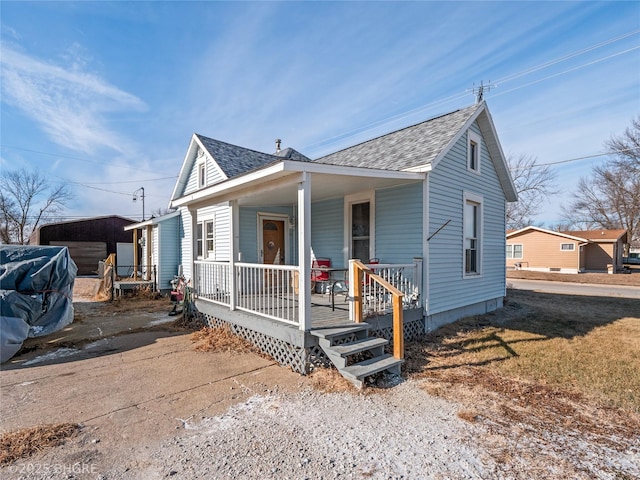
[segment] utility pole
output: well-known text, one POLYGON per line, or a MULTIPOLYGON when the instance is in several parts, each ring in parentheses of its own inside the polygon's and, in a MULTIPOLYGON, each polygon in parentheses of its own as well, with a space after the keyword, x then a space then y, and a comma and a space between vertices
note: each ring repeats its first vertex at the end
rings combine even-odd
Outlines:
POLYGON ((139 194, 140 197, 141 195, 142 203, 142 221, 145 221, 145 198, 144 187, 140 187, 140 188, 134 191, 133 194, 133 201, 136 202, 139 194))

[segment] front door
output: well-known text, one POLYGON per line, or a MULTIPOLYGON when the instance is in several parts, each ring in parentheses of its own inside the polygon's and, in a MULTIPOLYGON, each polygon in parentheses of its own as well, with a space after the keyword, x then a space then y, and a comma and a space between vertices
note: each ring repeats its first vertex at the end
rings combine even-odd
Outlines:
MULTIPOLYGON (((285 224, 284 220, 262 219, 262 255, 264 264, 272 264, 281 265, 285 263, 285 239, 284 234, 285 224)), ((264 280, 267 291, 274 289, 279 289, 283 286, 281 284, 284 278, 284 272, 277 270, 265 270, 265 276, 264 280)))
POLYGON ((284 220, 263 219, 262 222, 262 255, 264 264, 285 264, 285 236, 284 232, 285 228, 285 224, 284 220))

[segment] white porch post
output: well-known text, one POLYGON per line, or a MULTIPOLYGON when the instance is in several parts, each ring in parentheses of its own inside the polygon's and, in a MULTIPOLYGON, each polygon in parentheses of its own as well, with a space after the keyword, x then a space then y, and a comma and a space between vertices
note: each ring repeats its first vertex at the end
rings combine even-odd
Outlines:
POLYGON ((198 285, 198 281, 196 277, 196 267, 195 262, 197 259, 197 248, 198 244, 197 235, 197 226, 198 222, 197 213, 197 209, 193 209, 189 208, 189 212, 191 219, 191 286, 194 292, 197 292, 198 285))
POLYGON ((310 174, 304 171, 302 175, 302 180, 298 185, 298 225, 299 279, 299 330, 307 331, 311 329, 311 303, 310 299, 311 279, 311 260, 310 256, 311 242, 311 189, 310 174))
POLYGON ((420 295, 418 303, 422 308, 424 297, 424 288, 422 280, 423 276, 423 259, 420 257, 414 257, 413 262, 415 266, 415 277, 414 282, 418 289, 420 295))
POLYGON ((233 199, 230 203, 230 244, 231 248, 229 262, 230 309, 235 311, 237 302, 237 278, 235 270, 235 264, 239 256, 239 214, 238 201, 233 199))

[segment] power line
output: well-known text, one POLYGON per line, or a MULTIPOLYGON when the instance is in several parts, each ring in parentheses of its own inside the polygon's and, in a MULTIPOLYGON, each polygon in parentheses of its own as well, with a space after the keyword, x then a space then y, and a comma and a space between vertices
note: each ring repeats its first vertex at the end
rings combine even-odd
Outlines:
MULTIPOLYGON (((331 144, 333 140, 343 139, 352 136, 351 134, 362 133, 372 130, 376 127, 384 125, 396 120, 400 120, 425 109, 444 103, 462 98, 468 96, 468 91, 463 92, 451 95, 442 99, 433 101, 414 108, 364 125, 346 132, 315 142, 304 147, 301 149, 310 148, 325 144, 331 144)), ((619 41, 632 36, 639 34, 640 30, 635 30, 576 51, 550 61, 509 75, 494 83, 498 85, 549 67, 588 52, 619 41)), ((492 98, 512 92, 556 77, 603 61, 617 56, 625 54, 640 48, 640 46, 636 46, 629 49, 609 55, 600 59, 595 60, 523 85, 492 95, 492 98)))
POLYGON ((0 144, 0 147, 18 150, 43 155, 80 161, 86 163, 94 164, 113 167, 124 168, 138 171, 139 172, 152 173, 156 175, 157 171, 147 170, 141 169, 133 165, 129 165, 110 162, 101 162, 75 156, 47 152, 15 146, 3 144, 0 144))
POLYGON ((516 168, 511 170, 524 170, 546 166, 567 163, 582 160, 604 156, 608 156, 620 153, 624 153, 632 151, 640 151, 640 147, 634 147, 626 149, 617 150, 595 154, 578 157, 556 161, 543 163, 532 165, 528 167, 516 168))

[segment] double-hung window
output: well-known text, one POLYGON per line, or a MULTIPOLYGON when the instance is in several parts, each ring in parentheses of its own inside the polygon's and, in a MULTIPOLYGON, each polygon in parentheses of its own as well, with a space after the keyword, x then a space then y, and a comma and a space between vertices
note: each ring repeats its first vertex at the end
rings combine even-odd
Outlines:
POLYGON ((215 238, 214 219, 210 220, 206 220, 197 224, 196 230, 197 240, 197 258, 208 258, 213 257, 215 250, 215 238))
POLYGON ((482 243, 482 197, 468 193, 464 193, 463 218, 464 256, 464 276, 477 275, 481 273, 482 243))
POLYGON ((506 245, 506 258, 509 259, 522 259, 523 257, 523 245, 521 244, 508 244, 510 245, 506 245))

